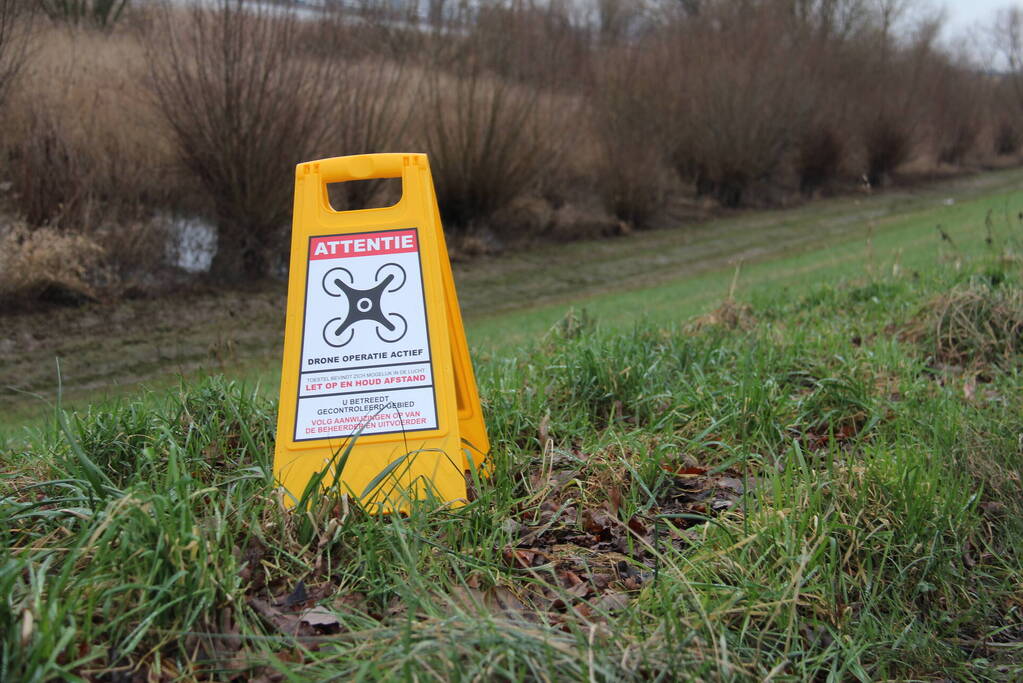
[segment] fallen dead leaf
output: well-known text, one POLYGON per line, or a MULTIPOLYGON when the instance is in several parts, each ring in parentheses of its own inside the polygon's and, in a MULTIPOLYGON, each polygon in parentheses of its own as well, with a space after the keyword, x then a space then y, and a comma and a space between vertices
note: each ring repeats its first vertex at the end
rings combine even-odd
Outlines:
POLYGON ((562 570, 560 573, 565 582, 568 587, 573 587, 582 584, 583 580, 574 572, 570 570, 562 570))
POLYGON ((625 594, 618 592, 607 592, 596 601, 595 605, 597 609, 606 612, 615 612, 625 609, 628 605, 630 598, 625 594))
POLYGON ((335 613, 321 606, 316 606, 302 612, 299 618, 300 622, 308 625, 314 628, 317 632, 326 633, 337 633, 340 629, 340 623, 335 613))
POLYGON ((515 548, 505 549, 502 554, 506 562, 510 566, 518 568, 527 569, 534 567, 537 558, 543 558, 543 554, 536 550, 515 548))
POLYGON ((644 521, 637 516, 634 516, 628 520, 627 527, 640 537, 644 537, 650 532, 644 521))
POLYGON ((613 487, 608 494, 608 500, 605 504, 610 515, 614 517, 618 517, 618 512, 620 508, 623 497, 621 489, 617 487, 613 487))
POLYGON ((276 602, 275 606, 291 607, 307 601, 310 599, 306 589, 304 581, 300 580, 290 594, 283 599, 276 602))
POLYGON ((606 537, 613 522, 612 518, 603 510, 595 509, 588 509, 583 511, 582 516, 582 527, 589 533, 599 537, 606 537))
POLYGON ((977 381, 976 375, 971 375, 966 378, 963 387, 964 398, 968 401, 974 401, 975 396, 977 381))
POLYGON ((722 477, 717 480, 718 487, 730 490, 741 495, 744 491, 744 485, 740 479, 732 477, 722 477))
POLYGON ((487 593, 487 597, 491 597, 494 603, 507 614, 521 617, 527 613, 526 607, 511 590, 503 586, 496 586, 487 593))
POLYGON ((248 603, 257 614, 265 621, 279 631, 288 635, 297 635, 299 630, 300 623, 299 618, 295 615, 283 613, 279 610, 260 599, 256 598, 249 598, 248 603))
POLYGON ((568 594, 578 598, 584 598, 591 592, 589 584, 583 582, 565 589, 568 594))

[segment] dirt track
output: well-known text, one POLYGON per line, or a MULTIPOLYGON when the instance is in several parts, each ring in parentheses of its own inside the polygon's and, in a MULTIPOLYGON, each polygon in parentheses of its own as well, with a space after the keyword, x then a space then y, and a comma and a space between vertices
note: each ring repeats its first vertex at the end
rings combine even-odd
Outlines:
POLYGON ((79 309, 53 308, 37 313, 13 315, 3 320, 5 330, 0 341, 0 411, 6 419, 38 413, 42 405, 36 395, 54 399, 58 385, 58 358, 60 381, 70 399, 113 385, 121 387, 200 369, 214 371, 243 364, 272 363, 278 356, 283 334, 285 286, 264 285, 253 291, 193 292, 157 300, 129 300, 113 305, 91 304, 79 309))

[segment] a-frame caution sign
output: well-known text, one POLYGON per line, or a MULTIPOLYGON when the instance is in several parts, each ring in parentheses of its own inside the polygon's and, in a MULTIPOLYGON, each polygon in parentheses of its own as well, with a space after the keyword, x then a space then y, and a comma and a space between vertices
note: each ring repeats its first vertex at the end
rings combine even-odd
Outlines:
POLYGON ((347 453, 340 471, 328 471, 322 485, 335 484, 374 511, 403 510, 413 500, 431 497, 456 505, 466 500, 465 470, 484 471, 489 445, 466 341, 428 162, 424 154, 377 154, 333 158, 304 163, 297 166, 287 311, 274 468, 275 477, 295 501, 313 477, 337 463, 337 453, 347 453), (326 185, 332 183, 379 178, 401 178, 402 198, 391 207, 339 212, 330 207, 326 185))

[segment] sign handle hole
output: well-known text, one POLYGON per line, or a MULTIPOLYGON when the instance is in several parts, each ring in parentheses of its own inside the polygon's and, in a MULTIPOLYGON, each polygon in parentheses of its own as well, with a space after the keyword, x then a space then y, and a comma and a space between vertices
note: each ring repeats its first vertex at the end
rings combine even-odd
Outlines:
POLYGON ((402 178, 375 178, 370 179, 331 183, 326 183, 327 197, 331 209, 339 212, 378 208, 389 208, 395 205, 400 201, 402 194, 402 178))

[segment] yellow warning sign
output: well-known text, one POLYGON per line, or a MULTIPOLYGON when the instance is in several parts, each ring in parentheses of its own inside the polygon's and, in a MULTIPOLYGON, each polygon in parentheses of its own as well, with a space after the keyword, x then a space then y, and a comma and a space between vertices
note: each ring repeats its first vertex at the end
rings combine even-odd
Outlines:
POLYGON ((427 159, 424 154, 377 154, 333 158, 304 163, 297 166, 287 309, 274 472, 294 503, 314 476, 328 469, 322 485, 335 485, 374 511, 406 510, 412 500, 431 498, 457 505, 466 500, 465 470, 484 469, 489 446, 427 159), (326 185, 333 183, 378 178, 401 178, 402 198, 391 207, 339 212, 330 207, 326 185))

